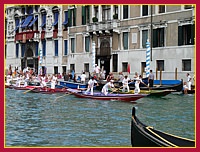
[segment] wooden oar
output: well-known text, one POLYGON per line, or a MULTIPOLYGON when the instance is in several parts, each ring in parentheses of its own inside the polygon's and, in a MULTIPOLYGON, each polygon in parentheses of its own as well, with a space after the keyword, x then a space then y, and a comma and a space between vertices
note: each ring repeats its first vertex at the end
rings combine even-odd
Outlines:
POLYGON ((26 94, 26 93, 31 91, 37 88, 35 87, 32 89, 30 89, 22 93, 26 94))
POLYGON ((64 95, 58 97, 53 101, 55 101, 59 98, 72 94, 72 91, 71 93, 67 93, 64 95))

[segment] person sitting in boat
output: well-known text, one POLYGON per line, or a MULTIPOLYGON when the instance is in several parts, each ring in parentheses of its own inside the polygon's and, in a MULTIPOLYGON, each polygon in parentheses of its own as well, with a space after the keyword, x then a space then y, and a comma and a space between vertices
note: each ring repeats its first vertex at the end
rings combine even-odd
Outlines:
POLYGON ((108 89, 115 88, 113 83, 114 81, 115 80, 110 80, 110 82, 107 82, 103 87, 101 92, 105 95, 109 94, 108 93, 108 89))
POLYGON ((88 81, 88 87, 86 91, 85 92, 86 95, 89 91, 91 91, 90 94, 93 95, 93 89, 95 84, 97 84, 98 87, 98 84, 96 80, 95 81, 94 77, 90 77, 92 78, 88 81))
POLYGON ((125 91, 126 88, 128 92, 130 91, 128 83, 129 83, 130 79, 126 74, 124 78, 122 81, 123 87, 122 92, 126 92, 125 91))
POLYGON ((187 94, 187 92, 189 89, 187 85, 187 82, 184 82, 183 89, 184 90, 184 94, 187 94))
POLYGON ((135 94, 139 94, 140 92, 140 87, 139 86, 141 81, 142 83, 142 76, 140 76, 142 75, 138 76, 138 73, 136 76, 138 77, 134 77, 135 83, 134 95, 135 94))

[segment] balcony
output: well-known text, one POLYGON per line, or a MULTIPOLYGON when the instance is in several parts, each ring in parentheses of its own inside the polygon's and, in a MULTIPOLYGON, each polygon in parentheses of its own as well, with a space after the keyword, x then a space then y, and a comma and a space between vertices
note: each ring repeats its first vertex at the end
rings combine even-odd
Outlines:
POLYGON ((120 21, 115 19, 116 20, 107 20, 105 21, 92 23, 88 24, 87 28, 87 32, 91 32, 102 31, 107 31, 121 27, 120 26, 120 21))
POLYGON ((15 41, 21 41, 26 42, 26 40, 29 40, 34 38, 34 34, 35 35, 39 34, 39 31, 25 31, 27 32, 16 33, 15 37, 15 41))

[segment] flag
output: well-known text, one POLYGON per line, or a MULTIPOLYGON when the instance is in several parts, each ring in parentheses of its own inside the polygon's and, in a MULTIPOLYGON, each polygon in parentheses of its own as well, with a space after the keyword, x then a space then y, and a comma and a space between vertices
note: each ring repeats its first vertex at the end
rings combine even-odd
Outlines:
POLYGON ((130 75, 130 64, 128 64, 127 71, 130 75))

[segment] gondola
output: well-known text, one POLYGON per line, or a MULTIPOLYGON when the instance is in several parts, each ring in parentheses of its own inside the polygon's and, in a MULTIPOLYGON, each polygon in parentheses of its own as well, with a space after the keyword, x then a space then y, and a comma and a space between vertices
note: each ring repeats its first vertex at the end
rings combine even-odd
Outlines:
POLYGON ((135 113, 135 107, 133 107, 132 112, 131 131, 131 143, 133 147, 194 147, 195 145, 195 141, 193 140, 180 137, 166 133, 153 129, 153 127, 149 126, 147 126, 141 122, 139 120, 136 116, 135 113))
MULTIPOLYGON (((171 93, 171 92, 175 92, 175 90, 140 90, 140 93, 143 94, 148 94, 148 97, 163 97, 171 93)), ((128 93, 132 93, 133 95, 134 91, 135 90, 130 90, 128 93)), ((121 89, 119 92, 119 93, 123 93, 122 91, 121 89)), ((127 93, 127 92, 123 92, 125 93, 127 93)))
POLYGON ((92 96, 90 93, 90 92, 86 94, 85 95, 85 91, 81 91, 76 89, 67 89, 69 93, 70 93, 76 96, 77 97, 82 98, 86 98, 98 100, 117 100, 129 102, 133 102, 139 99, 147 96, 147 94, 115 94, 109 93, 106 95, 102 94, 104 93, 98 92, 94 92, 92 96))

